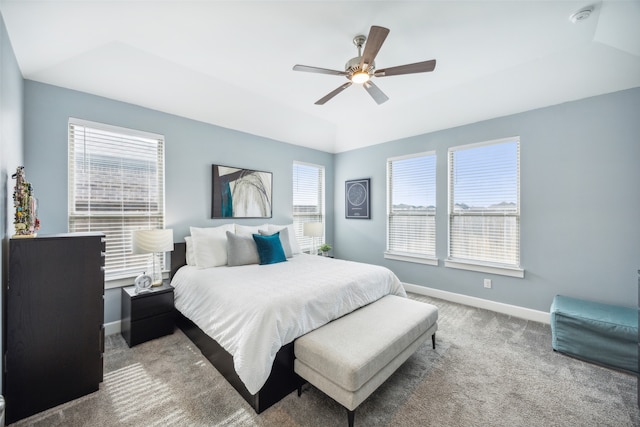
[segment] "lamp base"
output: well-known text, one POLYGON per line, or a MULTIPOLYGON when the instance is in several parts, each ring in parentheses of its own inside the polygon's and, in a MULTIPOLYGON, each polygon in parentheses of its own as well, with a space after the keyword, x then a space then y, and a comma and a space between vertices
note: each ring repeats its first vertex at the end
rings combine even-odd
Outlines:
POLYGON ((153 253, 153 263, 152 286, 155 287, 160 286, 163 284, 163 280, 162 275, 160 264, 160 260, 159 258, 161 254, 157 253, 153 253))

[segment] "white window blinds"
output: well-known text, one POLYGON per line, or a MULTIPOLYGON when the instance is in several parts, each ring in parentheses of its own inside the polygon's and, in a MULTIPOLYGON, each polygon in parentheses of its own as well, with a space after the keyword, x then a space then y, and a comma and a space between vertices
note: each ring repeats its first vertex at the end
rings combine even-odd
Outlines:
POLYGON ((388 197, 387 254, 404 255, 431 258, 436 258, 435 229, 436 199, 436 154, 431 152, 395 158, 387 159, 387 191, 388 197))
MULTIPOLYGON (((312 238, 303 236, 303 224, 306 222, 320 222, 324 224, 325 220, 325 212, 324 167, 316 165, 298 162, 294 162, 292 179, 293 187, 293 221, 296 237, 302 251, 309 251, 312 246, 312 238)), ((316 245, 320 244, 325 241, 323 236, 316 245)))
POLYGON ((151 255, 132 255, 131 230, 164 228, 164 140, 162 136, 70 118, 68 131, 69 145, 68 151, 69 159, 69 228, 70 232, 101 231, 106 237, 105 280, 136 276, 144 271, 148 272, 151 264, 151 255))
POLYGON ((519 144, 519 137, 463 146, 449 149, 449 259, 458 261, 518 268, 520 263, 520 245, 519 144))

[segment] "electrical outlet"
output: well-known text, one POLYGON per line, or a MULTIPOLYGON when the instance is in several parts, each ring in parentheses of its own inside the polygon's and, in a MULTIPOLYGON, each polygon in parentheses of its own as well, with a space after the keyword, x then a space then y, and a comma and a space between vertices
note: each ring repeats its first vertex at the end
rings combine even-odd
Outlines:
POLYGON ((484 279, 484 288, 488 288, 488 289, 492 288, 492 283, 491 279, 484 279))

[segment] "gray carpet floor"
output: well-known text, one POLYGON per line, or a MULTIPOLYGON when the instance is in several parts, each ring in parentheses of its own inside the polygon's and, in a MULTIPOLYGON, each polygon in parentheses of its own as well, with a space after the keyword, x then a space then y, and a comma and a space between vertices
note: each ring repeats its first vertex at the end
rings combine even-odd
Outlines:
MULTIPOLYGON (((637 378, 632 375, 581 361, 552 351, 550 326, 484 310, 411 294, 412 298, 439 306, 439 327, 436 350, 427 342, 356 410, 355 426, 509 426, 581 426, 640 426, 640 415, 637 404, 637 378)), ((17 427, 89 426, 347 426, 346 410, 310 385, 305 385, 301 398, 294 392, 261 414, 256 414, 202 355, 179 329, 173 334, 129 349, 120 335, 107 336, 105 359, 105 375, 99 391, 13 424, 17 427)))

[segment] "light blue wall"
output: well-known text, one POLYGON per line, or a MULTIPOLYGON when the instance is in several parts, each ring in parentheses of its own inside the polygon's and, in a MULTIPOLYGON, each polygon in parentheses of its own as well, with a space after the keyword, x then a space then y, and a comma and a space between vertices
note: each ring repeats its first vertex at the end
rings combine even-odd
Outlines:
POLYGON ((548 312, 554 294, 562 294, 634 307, 637 301, 637 273, 640 261, 640 88, 629 90, 568 103, 391 142, 335 155, 335 233, 334 250, 337 257, 384 265, 393 270, 403 282, 548 312), (497 139, 512 136, 521 136, 521 263, 525 270, 525 278, 521 279, 445 268, 443 262, 447 255, 447 147, 497 139), (383 259, 386 246, 386 158, 430 150, 437 152, 437 253, 440 263, 437 267, 383 259), (350 179, 371 177, 372 220, 344 219, 344 181, 350 179), (484 277, 493 279, 493 289, 483 289, 484 277))
MULTIPOLYGON (((327 212, 333 212, 333 156, 330 154, 243 133, 84 93, 26 80, 25 85, 25 158, 27 174, 39 201, 39 217, 41 221, 41 235, 67 231, 67 118, 72 117, 161 134, 165 136, 166 227, 174 229, 174 241, 181 241, 189 232, 189 226, 215 226, 227 221, 210 219, 211 187, 211 165, 215 163, 273 172, 273 220, 235 220, 248 225, 269 222, 283 224, 292 222, 292 161, 301 161, 321 165, 326 168, 327 212)), ((120 320, 120 289, 110 289, 105 294, 105 322, 120 320)), ((327 240, 333 236, 333 219, 330 215, 327 219, 327 240)))
MULTIPOLYGON (((640 134, 640 89, 633 89, 391 142, 335 155, 328 154, 238 132, 87 94, 29 81, 25 81, 25 160, 29 176, 40 202, 41 233, 56 233, 67 229, 66 146, 68 116, 164 134, 166 139, 167 227, 174 228, 177 241, 188 233, 188 226, 218 225, 219 221, 209 219, 210 187, 210 164, 219 163, 274 171, 274 223, 291 221, 291 164, 295 159, 326 166, 328 231, 327 238, 338 257, 388 266, 405 282, 538 310, 547 311, 554 295, 559 293, 630 306, 637 300, 636 271, 640 265, 639 184, 640 134), (521 256, 526 278, 518 279, 446 268, 441 263, 446 256, 447 229, 446 156, 448 147, 516 135, 521 137, 522 248, 521 256), (384 259, 386 220, 385 164, 386 158, 435 149, 438 156, 437 177, 437 250, 441 266, 434 267, 384 259), (345 220, 344 215, 344 181, 350 179, 371 177, 372 193, 372 220, 345 220), (493 279, 493 289, 484 289, 481 280, 486 277, 493 279)), ((105 322, 119 320, 119 295, 116 289, 106 293, 105 322)), ((246 220, 250 225, 262 221, 246 220)))
MULTIPOLYGON (((7 279, 6 275, 8 262, 8 245, 9 237, 14 233, 13 222, 13 187, 15 183, 10 177, 23 162, 23 79, 20 71, 8 36, 3 18, 0 13, 0 176, 2 192, 0 200, 0 231, 2 238, 2 244, 0 248, 0 275, 4 286, 7 279)), ((3 306, 2 297, 0 293, 0 313, 3 306)), ((0 347, 2 342, 2 333, 0 329, 0 347)), ((2 378, 0 378, 0 391, 2 388, 2 378)), ((0 349, 0 354, 4 354, 4 350, 0 349)))

